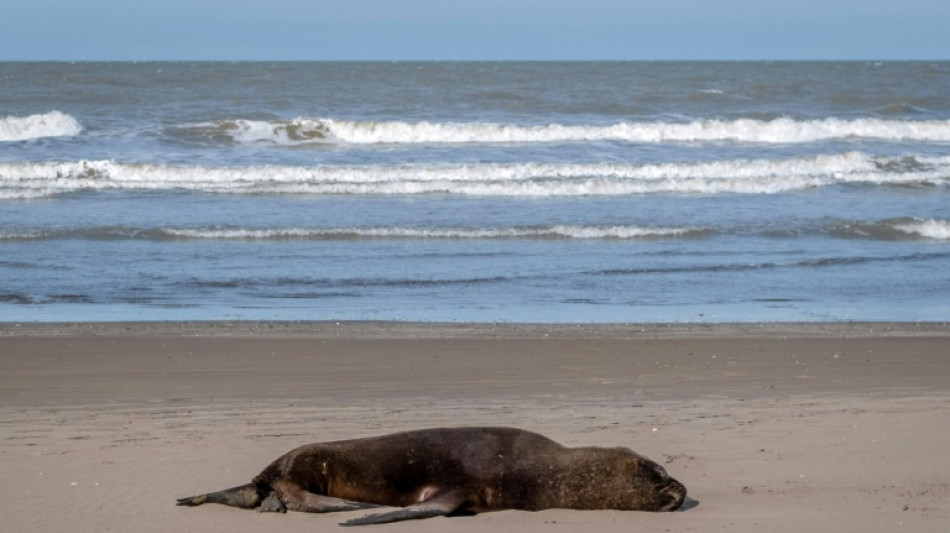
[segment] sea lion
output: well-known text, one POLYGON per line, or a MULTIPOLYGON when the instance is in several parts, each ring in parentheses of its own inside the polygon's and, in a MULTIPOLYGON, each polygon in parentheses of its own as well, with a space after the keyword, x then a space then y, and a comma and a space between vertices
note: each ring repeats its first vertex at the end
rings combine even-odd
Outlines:
POLYGON ((385 506, 403 508, 356 518, 340 525, 360 525, 511 509, 536 511, 550 508, 673 511, 682 506, 687 488, 667 474, 662 466, 626 448, 565 447, 541 435, 514 428, 471 427, 426 429, 368 438, 304 445, 278 458, 248 484, 221 491, 179 499, 178 505, 192 506, 215 503, 270 512, 302 511, 307 512, 347 511, 385 506))

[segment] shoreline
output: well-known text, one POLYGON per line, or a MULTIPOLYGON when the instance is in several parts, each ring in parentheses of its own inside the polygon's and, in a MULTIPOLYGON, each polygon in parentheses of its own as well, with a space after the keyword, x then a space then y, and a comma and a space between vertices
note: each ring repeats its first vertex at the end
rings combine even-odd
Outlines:
POLYGON ((0 322, 0 338, 23 336, 29 337, 98 336, 196 336, 358 338, 531 338, 564 337, 631 338, 641 337, 662 338, 705 338, 743 336, 766 337, 887 337, 950 336, 950 322, 843 321, 839 322, 743 322, 721 323, 688 322, 666 323, 544 323, 379 321, 325 320, 303 321, 279 320, 196 320, 174 321, 0 322))

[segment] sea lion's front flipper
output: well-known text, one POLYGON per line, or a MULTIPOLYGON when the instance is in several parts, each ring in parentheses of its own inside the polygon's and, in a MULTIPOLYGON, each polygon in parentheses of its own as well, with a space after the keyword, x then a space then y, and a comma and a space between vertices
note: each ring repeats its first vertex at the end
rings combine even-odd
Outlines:
POLYGON ((215 503, 248 509, 256 508, 259 505, 261 500, 255 484, 251 483, 224 490, 185 498, 181 498, 177 500, 177 505, 186 506, 194 506, 201 505, 205 503, 215 503))
POLYGON ((269 510, 264 508, 266 504, 271 503, 271 507, 278 507, 277 512, 285 512, 279 509, 279 503, 291 511, 321 513, 351 511, 379 507, 379 505, 365 502, 358 502, 312 493, 291 482, 282 481, 273 483, 274 492, 262 503, 262 510, 269 510), (268 502, 272 497, 276 502, 268 502))
POLYGON ((432 497, 419 503, 389 512, 368 515, 350 520, 339 525, 348 526, 378 524, 417 519, 422 519, 448 515, 459 509, 465 501, 461 492, 456 489, 439 493, 432 497))
POLYGON ((260 507, 258 507, 258 512, 269 512, 286 513, 287 509, 276 493, 272 491, 262 501, 260 507))

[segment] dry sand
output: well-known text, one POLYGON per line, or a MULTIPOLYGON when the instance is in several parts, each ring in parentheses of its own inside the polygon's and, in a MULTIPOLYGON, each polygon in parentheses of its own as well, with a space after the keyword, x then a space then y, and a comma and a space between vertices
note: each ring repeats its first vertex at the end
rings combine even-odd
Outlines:
POLYGON ((341 515, 263 514, 219 506, 175 507, 175 498, 245 483, 275 457, 301 444, 432 426, 505 425, 535 430, 569 445, 628 446, 664 464, 699 504, 685 511, 667 514, 554 510, 534 513, 513 511, 376 526, 387 531, 724 531, 945 532, 950 520, 950 324, 850 324, 553 326, 359 323, 146 323, 140 324, 0 325, 0 522, 7 532, 164 531, 337 531, 341 515))

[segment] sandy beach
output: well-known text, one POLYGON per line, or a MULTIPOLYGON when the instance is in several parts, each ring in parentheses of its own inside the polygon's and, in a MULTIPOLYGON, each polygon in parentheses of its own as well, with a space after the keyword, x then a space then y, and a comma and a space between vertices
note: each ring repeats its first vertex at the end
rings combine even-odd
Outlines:
POLYGON ((166 322, 91 324, 0 324, 0 522, 6 532, 336 531, 343 515, 264 514, 212 505, 188 508, 174 506, 175 498, 246 483, 274 458, 301 444, 437 426, 504 425, 534 430, 568 445, 627 446, 661 463, 688 488, 697 505, 676 513, 553 510, 534 513, 513 511, 376 526, 389 531, 728 531, 732 532, 881 531, 943 532, 950 516, 950 324, 558 325, 166 322))

